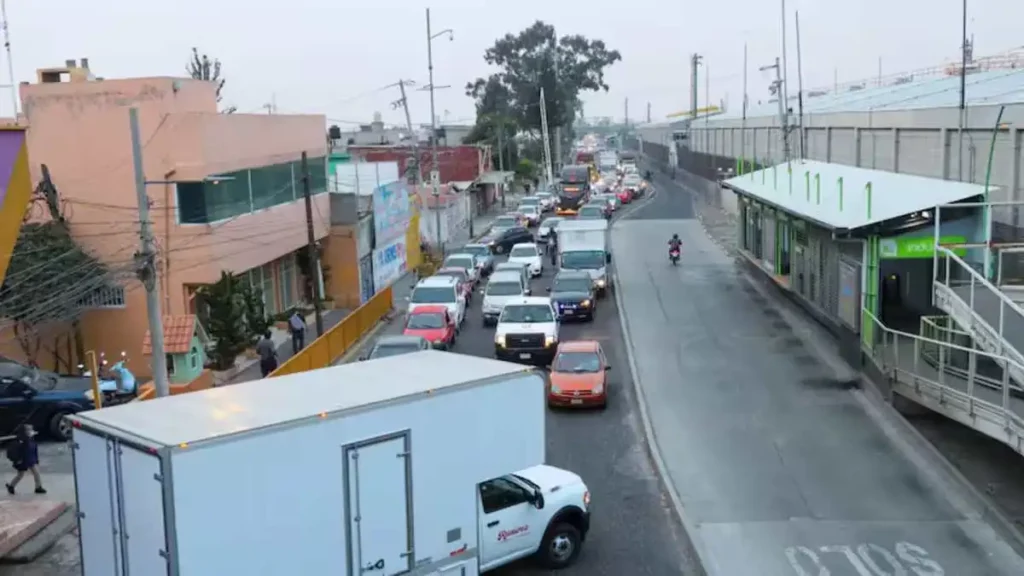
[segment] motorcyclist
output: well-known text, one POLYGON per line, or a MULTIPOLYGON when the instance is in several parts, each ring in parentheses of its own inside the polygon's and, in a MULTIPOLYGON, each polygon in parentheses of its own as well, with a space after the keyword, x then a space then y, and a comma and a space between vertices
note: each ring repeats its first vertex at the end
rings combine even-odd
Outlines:
POLYGON ((676 251, 681 251, 681 247, 682 243, 677 233, 672 235, 672 238, 668 242, 671 251, 675 250, 676 251))
POLYGON ((648 181, 650 181, 652 178, 652 174, 650 170, 646 170, 645 172, 644 179, 648 181))

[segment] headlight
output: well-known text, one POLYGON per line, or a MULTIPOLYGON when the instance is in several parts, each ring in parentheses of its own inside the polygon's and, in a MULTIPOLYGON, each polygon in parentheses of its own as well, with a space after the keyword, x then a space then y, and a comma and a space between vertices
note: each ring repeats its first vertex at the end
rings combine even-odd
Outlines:
POLYGON ((552 394, 559 394, 561 393, 561 389, 556 385, 552 383, 550 389, 552 394))
POLYGON ((505 347, 506 340, 504 335, 496 335, 495 340, 495 344, 500 347, 505 347))
POLYGON ((548 347, 552 346, 555 344, 556 340, 554 336, 546 336, 545 339, 545 346, 548 347))
POLYGON ((581 302, 581 307, 587 308, 590 307, 591 303, 592 302, 588 299, 586 299, 581 302))
POLYGON ((598 384, 593 387, 592 392, 593 394, 598 395, 602 394, 603 392, 604 385, 602 384, 598 384))
POLYGON ((606 280, 603 278, 601 278, 596 281, 597 286, 602 288, 606 286, 606 280))

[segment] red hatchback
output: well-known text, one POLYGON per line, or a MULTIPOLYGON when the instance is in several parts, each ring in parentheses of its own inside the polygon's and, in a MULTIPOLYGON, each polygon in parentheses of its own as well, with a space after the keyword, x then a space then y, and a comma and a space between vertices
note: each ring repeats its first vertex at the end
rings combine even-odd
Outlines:
POLYGON ((443 305, 422 305, 417 307, 408 315, 403 334, 409 336, 420 336, 429 341, 434 348, 445 350, 450 350, 456 341, 456 328, 455 323, 447 307, 443 305))

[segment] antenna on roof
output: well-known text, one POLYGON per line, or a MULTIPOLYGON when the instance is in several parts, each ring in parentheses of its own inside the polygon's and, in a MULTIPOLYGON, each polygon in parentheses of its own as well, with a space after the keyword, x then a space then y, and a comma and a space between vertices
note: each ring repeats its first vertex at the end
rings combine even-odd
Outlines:
POLYGON ((13 118, 17 121, 18 111, 18 87, 15 79, 10 40, 8 19, 6 9, 6 0, 0 0, 0 18, 2 18, 2 26, 4 46, 6 53, 7 64, 9 77, 13 110, 13 118))

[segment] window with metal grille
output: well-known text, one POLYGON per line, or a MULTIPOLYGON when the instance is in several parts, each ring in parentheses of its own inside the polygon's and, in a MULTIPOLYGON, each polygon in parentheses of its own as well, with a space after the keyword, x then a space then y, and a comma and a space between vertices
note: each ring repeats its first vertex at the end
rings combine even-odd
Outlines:
POLYGON ((125 291, 123 287, 113 286, 115 287, 104 287, 88 294, 78 301, 79 307, 85 309, 120 309, 125 308, 125 291))

